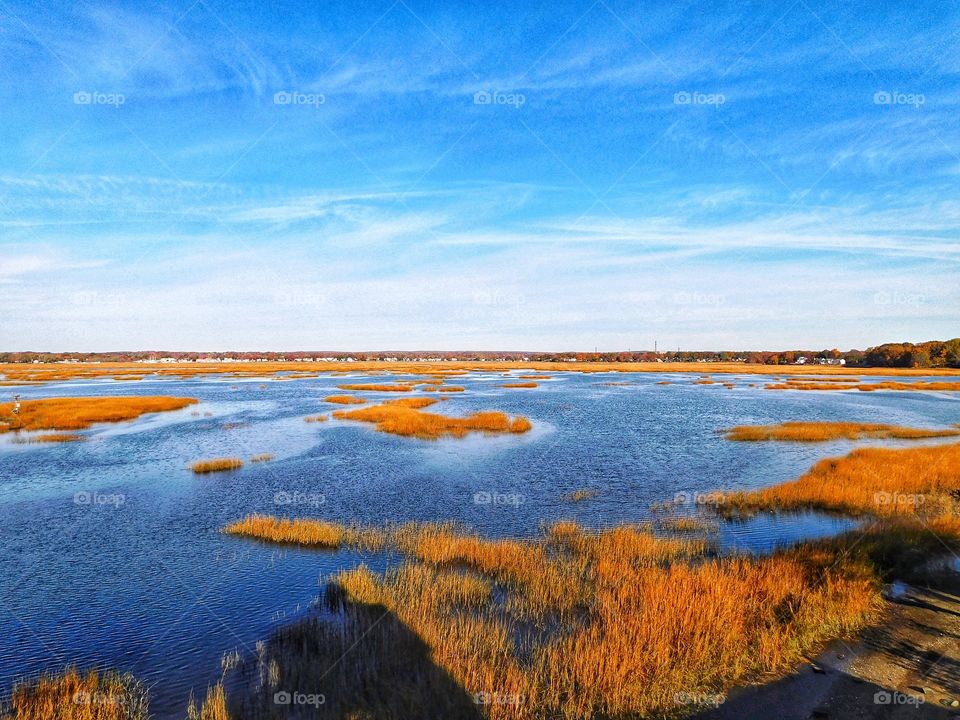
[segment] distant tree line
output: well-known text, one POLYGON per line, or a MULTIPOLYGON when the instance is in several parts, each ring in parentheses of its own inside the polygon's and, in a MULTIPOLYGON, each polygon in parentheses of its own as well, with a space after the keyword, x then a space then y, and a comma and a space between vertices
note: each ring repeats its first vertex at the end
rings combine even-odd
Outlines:
POLYGON ((349 353, 341 351, 249 352, 184 352, 150 351, 88 353, 0 352, 0 363, 17 363, 78 361, 121 362, 169 360, 195 361, 213 358, 225 361, 244 361, 353 360, 357 361, 376 360, 415 361, 433 359, 470 361, 525 360, 545 362, 734 362, 775 365, 834 363, 843 360, 848 367, 912 367, 917 368, 960 367, 960 337, 949 340, 918 343, 888 343, 862 350, 852 349, 765 351, 631 351, 582 353, 572 352, 472 351, 390 351, 349 353))

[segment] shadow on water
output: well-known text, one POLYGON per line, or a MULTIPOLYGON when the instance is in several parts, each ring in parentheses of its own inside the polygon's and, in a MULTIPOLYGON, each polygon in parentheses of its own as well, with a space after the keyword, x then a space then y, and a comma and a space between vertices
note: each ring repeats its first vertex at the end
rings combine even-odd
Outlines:
POLYGON ((257 656, 248 660, 225 680, 232 713, 247 720, 296 720, 312 718, 376 720, 482 720, 481 703, 485 697, 469 694, 448 672, 433 662, 430 647, 413 631, 382 605, 347 601, 342 590, 335 584, 328 586, 326 594, 327 612, 279 629, 264 643, 258 645, 257 656))

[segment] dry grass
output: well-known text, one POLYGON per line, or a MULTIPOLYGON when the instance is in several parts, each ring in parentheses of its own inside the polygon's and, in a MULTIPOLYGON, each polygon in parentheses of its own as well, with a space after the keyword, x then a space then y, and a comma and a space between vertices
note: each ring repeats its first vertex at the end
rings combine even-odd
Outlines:
POLYGON ((955 503, 960 490, 960 443, 899 449, 865 448, 857 449, 842 458, 830 458, 820 461, 797 480, 755 491, 728 495, 719 507, 727 514, 748 513, 764 510, 792 510, 813 509, 858 515, 956 520, 957 514, 955 503))
POLYGON ((438 388, 438 392, 445 393, 457 393, 464 392, 466 388, 459 386, 442 386, 438 388))
POLYGON ((124 397, 96 397, 52 398, 21 401, 20 413, 14 413, 14 403, 0 403, 0 432, 23 430, 76 430, 88 428, 97 422, 117 422, 135 419, 143 414, 176 410, 198 402, 195 398, 153 396, 128 396, 124 397))
POLYGON ((382 531, 346 526, 341 524, 312 519, 286 519, 256 514, 252 514, 225 527, 224 532, 228 534, 253 538, 279 543, 328 548, 336 548, 347 546, 370 550, 377 550, 383 547, 385 535, 382 531))
POLYGON ((529 388, 535 388, 539 385, 535 382, 519 382, 517 383, 509 383, 501 385, 504 388, 512 388, 516 389, 529 388))
POLYGON ((42 443, 56 443, 80 441, 85 440, 85 436, 75 433, 47 433, 43 434, 37 435, 20 436, 14 439, 14 442, 19 444, 42 443))
POLYGON ((208 688, 207 693, 199 708, 192 697, 187 708, 186 720, 232 720, 227 708, 226 695, 222 683, 218 683, 208 688))
POLYGON ((329 420, 329 416, 325 415, 319 415, 315 416, 308 416, 304 417, 304 421, 310 423, 321 422, 325 422, 329 420))
POLYGON ((35 680, 17 683, 12 690, 9 707, 0 711, 0 720, 148 720, 147 693, 146 688, 131 676, 110 672, 102 673, 92 670, 82 675, 75 668, 69 668, 59 675, 44 675, 35 680))
MULTIPOLYGON (((239 377, 263 377, 287 372, 346 373, 345 363, 329 362, 199 363, 185 362, 149 366, 149 373, 163 377, 187 378, 199 375, 217 374, 239 377)), ((349 371, 371 373, 382 372, 429 376, 465 374, 472 371, 491 372, 518 370, 550 373, 559 371, 556 362, 493 361, 489 362, 457 361, 395 363, 391 362, 361 361, 349 364, 349 371)), ((5 383, 46 382, 83 378, 144 376, 144 365, 136 363, 106 363, 40 364, 12 363, 0 364, 0 375, 5 383)), ((574 372, 621 372, 625 373, 664 372, 783 376, 783 366, 734 363, 631 363, 572 362, 563 364, 562 370, 574 372)), ((789 372, 797 377, 888 376, 957 376, 960 371, 948 368, 849 368, 842 366, 791 366, 789 372)))
POLYGON ((695 381, 694 380, 693 384, 698 385, 711 385, 715 382, 711 379, 699 379, 695 381))
POLYGON ((707 532, 717 529, 714 524, 702 518, 689 516, 684 516, 680 517, 675 517, 663 518, 658 521, 658 525, 663 529, 678 532, 707 532))
POLYGON ((413 390, 413 385, 401 383, 389 384, 362 383, 360 384, 342 384, 337 386, 341 390, 361 391, 386 392, 409 392, 413 390))
POLYGON ((346 395, 332 395, 324 398, 325 402, 348 405, 346 404, 364 404, 368 401, 361 397, 346 395))
POLYGON ((764 558, 706 559, 701 541, 657 538, 647 529, 625 526, 594 534, 568 522, 555 525, 537 540, 487 540, 442 526, 402 526, 391 539, 412 560, 380 576, 362 566, 336 575, 326 590, 327 605, 339 615, 333 623, 312 619, 278 631, 259 655, 256 677, 267 678, 245 717, 280 718, 268 710, 272 693, 284 687, 306 687, 326 695, 334 717, 511 719, 644 717, 676 715, 678 692, 722 693, 731 686, 785 672, 827 640, 855 632, 877 617, 878 586, 867 565, 821 550, 809 555, 780 553, 764 558), (499 698, 479 708, 470 701, 476 692, 499 698))
POLYGON ((907 391, 960 391, 960 382, 944 381, 918 381, 910 382, 884 381, 872 383, 839 383, 836 379, 820 378, 814 381, 796 380, 789 380, 785 382, 765 385, 765 389, 772 390, 816 390, 821 391, 856 390, 868 392, 882 390, 907 391))
POLYGON ((527 418, 519 417, 512 419, 502 412, 478 412, 464 418, 451 417, 434 413, 423 412, 418 409, 426 398, 410 398, 411 404, 401 404, 394 401, 353 410, 344 410, 333 412, 336 419, 353 420, 375 424, 378 431, 402 436, 433 440, 445 436, 462 437, 472 432, 480 432, 488 434, 525 433, 533 427, 527 418))
POLYGON ((960 429, 932 429, 910 428, 885 424, 844 422, 814 422, 788 421, 778 425, 736 426, 726 431, 725 438, 736 441, 766 441, 770 440, 816 442, 843 439, 855 440, 862 439, 921 439, 947 437, 960 435, 960 429))
POLYGON ((580 502, 594 498, 598 495, 598 491, 594 489, 579 489, 564 496, 563 499, 570 502, 580 502))
POLYGON ((553 376, 549 375, 519 375, 517 379, 524 380, 539 380, 552 379, 553 376))
POLYGON ((238 458, 216 458, 214 459, 203 460, 192 462, 191 467, 192 471, 197 474, 204 474, 238 469, 243 466, 243 461, 238 458))
POLYGON ((386 401, 384 404, 388 405, 414 409, 420 409, 431 406, 439 402, 437 399, 424 397, 412 397, 410 398, 402 398, 386 401))
POLYGON ((252 456, 248 459, 252 463, 256 463, 272 461, 275 457, 269 453, 261 453, 252 456))

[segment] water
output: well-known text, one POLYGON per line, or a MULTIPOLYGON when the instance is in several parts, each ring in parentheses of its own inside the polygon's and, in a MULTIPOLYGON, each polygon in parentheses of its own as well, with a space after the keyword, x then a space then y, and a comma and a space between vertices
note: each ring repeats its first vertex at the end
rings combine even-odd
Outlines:
MULTIPOLYGON (((0 438, 0 501, 5 519, 0 538, 0 694, 6 694, 15 678, 66 665, 113 667, 134 673, 151 685, 151 708, 156 719, 181 718, 190 692, 202 696, 208 683, 218 679, 221 654, 235 649, 248 653, 272 628, 305 612, 328 574, 363 561, 379 569, 385 560, 348 551, 329 552, 273 547, 219 533, 224 524, 251 512, 305 516, 373 524, 414 520, 456 520, 488 536, 533 536, 544 522, 564 517, 594 528, 651 518, 650 503, 674 498, 679 493, 759 487, 794 478, 820 458, 845 453, 853 443, 732 443, 717 432, 734 424, 778 422, 793 419, 886 422, 915 426, 944 426, 958 421, 957 397, 948 393, 763 391, 764 379, 737 380, 737 388, 692 384, 693 375, 556 374, 533 390, 504 390, 502 375, 477 373, 448 379, 468 392, 446 396, 438 411, 454 415, 490 408, 530 417, 535 427, 528 435, 421 441, 373 432, 370 426, 343 422, 305 423, 302 417, 334 409, 321 399, 347 380, 343 376, 284 381, 214 378, 80 381, 15 389, 24 397, 163 394, 197 397, 201 405, 93 430, 86 443, 18 444, 0 438), (248 457, 265 451, 277 459, 229 473, 195 477, 186 466, 193 460, 218 456, 248 457), (562 498, 576 489, 597 489, 597 497, 575 505, 562 498)), ((807 513, 790 517, 759 517, 747 523, 722 525, 717 539, 724 548, 763 553, 780 544, 842 531, 851 522, 807 513)))

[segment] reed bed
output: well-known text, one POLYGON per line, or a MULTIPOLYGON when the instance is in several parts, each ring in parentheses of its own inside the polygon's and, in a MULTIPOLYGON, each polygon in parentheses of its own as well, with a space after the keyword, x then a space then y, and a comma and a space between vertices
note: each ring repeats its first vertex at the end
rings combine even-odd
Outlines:
POLYGON ((748 514, 762 510, 783 511, 814 509, 858 516, 866 515, 931 519, 936 518, 956 519, 955 499, 960 493, 960 443, 899 449, 869 448, 856 449, 842 458, 830 458, 820 461, 798 479, 775 486, 754 491, 728 494, 718 508, 725 514, 748 514))
POLYGON ((200 706, 198 707, 192 696, 187 709, 186 720, 235 720, 228 711, 226 694, 222 682, 209 687, 205 697, 200 706))
POLYGON ((268 453, 262 453, 251 456, 248 460, 252 463, 258 463, 271 461, 275 458, 272 454, 268 453))
POLYGON ((528 388, 534 388, 538 387, 538 383, 534 382, 519 382, 515 383, 507 383, 502 385, 503 388, 521 389, 528 388))
POLYGON ((709 532, 717 529, 715 524, 703 518, 688 516, 683 516, 679 517, 673 517, 663 518, 658 521, 658 525, 663 529, 678 532, 709 532))
MULTIPOLYGON (((409 437, 432 440, 445 436, 462 437, 474 431, 488 434, 521 434, 530 430, 533 426, 528 419, 522 417, 510 418, 503 412, 479 412, 463 418, 451 417, 439 414, 422 412, 419 408, 424 405, 387 403, 350 410, 334 411, 334 417, 338 419, 353 420, 375 424, 377 431, 409 437)), ((409 398, 416 403, 426 398, 409 398)))
POLYGON ((82 674, 74 668, 69 668, 57 675, 46 674, 34 680, 20 682, 14 685, 8 707, 0 709, 0 720, 148 720, 147 689, 131 675, 112 672, 100 673, 94 669, 82 674))
POLYGON ((715 381, 711 379, 698 379, 693 382, 693 384, 698 385, 711 385, 715 384, 715 381))
POLYGON ((325 422, 329 420, 329 416, 321 414, 321 415, 312 416, 308 416, 304 417, 304 421, 308 423, 325 422))
POLYGON ((324 595, 337 620, 310 619, 277 631, 258 654, 254 673, 262 684, 243 705, 248 718, 280 718, 268 713, 271 694, 284 687, 308 688, 332 699, 327 709, 336 717, 516 719, 674 716, 685 709, 677 703, 678 693, 724 693, 730 686, 785 672, 830 638, 855 632, 878 617, 879 588, 867 565, 819 549, 813 556, 778 553, 766 558, 706 558, 702 541, 653 537, 649 529, 629 526, 591 533, 568 521, 550 527, 542 538, 531 540, 490 540, 460 533, 450 526, 402 526, 391 533, 391 541, 411 560, 381 576, 362 566, 334 575, 324 595), (496 587, 507 591, 502 601, 496 587))
MULTIPOLYGON (((206 363, 184 362, 150 366, 149 373, 156 376, 186 378, 203 375, 264 378, 278 373, 301 372, 343 374, 346 370, 344 363, 321 361, 307 363, 274 361, 261 363, 206 363)), ((349 365, 350 371, 371 373, 382 372, 426 376, 466 374, 470 372, 527 371, 558 372, 557 362, 500 361, 478 362, 468 361, 404 362, 358 361, 349 365)), ((144 365, 133 362, 105 362, 101 363, 49 364, 0 363, 0 374, 5 382, 48 382, 81 378, 118 377, 129 375, 144 376, 144 365)), ((723 362, 707 363, 686 363, 680 362, 646 363, 569 362, 563 364, 563 371, 580 372, 622 372, 627 373, 662 372, 767 375, 783 376, 783 366, 723 362)), ((943 376, 958 375, 958 370, 946 368, 848 368, 840 366, 791 366, 790 373, 795 376, 811 377, 830 376, 943 376)))
POLYGON ((341 384, 337 386, 340 389, 354 391, 383 392, 409 392, 413 390, 413 385, 402 383, 386 384, 364 383, 358 384, 341 384))
POLYGON ((194 461, 191 465, 192 471, 197 474, 206 474, 225 471, 234 470, 242 467, 244 463, 240 458, 216 458, 212 459, 194 461))
POLYGON ((368 401, 362 397, 347 395, 331 395, 324 398, 325 402, 348 405, 349 404, 364 404, 368 401))
POLYGON ((725 432, 725 438, 735 441, 767 441, 772 440, 785 441, 818 442, 840 439, 856 440, 861 439, 922 439, 948 437, 960 435, 960 428, 936 429, 910 428, 878 423, 788 421, 777 425, 735 426, 725 432))
POLYGON ((458 393, 465 392, 465 388, 460 386, 440 386, 436 391, 443 393, 458 393))
POLYGON ((14 403, 0 403, 0 432, 23 430, 76 430, 89 428, 92 424, 102 422, 119 422, 134 419, 144 414, 177 410, 198 402, 195 398, 155 396, 123 396, 119 397, 96 397, 50 398, 22 401, 18 414, 14 412, 14 403))
POLYGON ((910 382, 884 381, 872 383, 839 383, 835 380, 820 378, 815 381, 793 380, 765 385, 765 389, 772 390, 814 390, 823 391, 856 390, 868 392, 882 390, 905 391, 960 391, 960 382, 948 381, 918 381, 910 382))
POLYGON ((335 549, 344 546, 367 550, 378 550, 383 547, 385 540, 385 532, 373 529, 347 526, 336 523, 313 519, 287 519, 257 514, 252 514, 226 526, 223 531, 227 534, 280 543, 335 549))
POLYGON ((82 441, 85 440, 85 436, 77 433, 46 433, 37 435, 19 436, 12 441, 19 444, 46 443, 56 443, 82 441))

